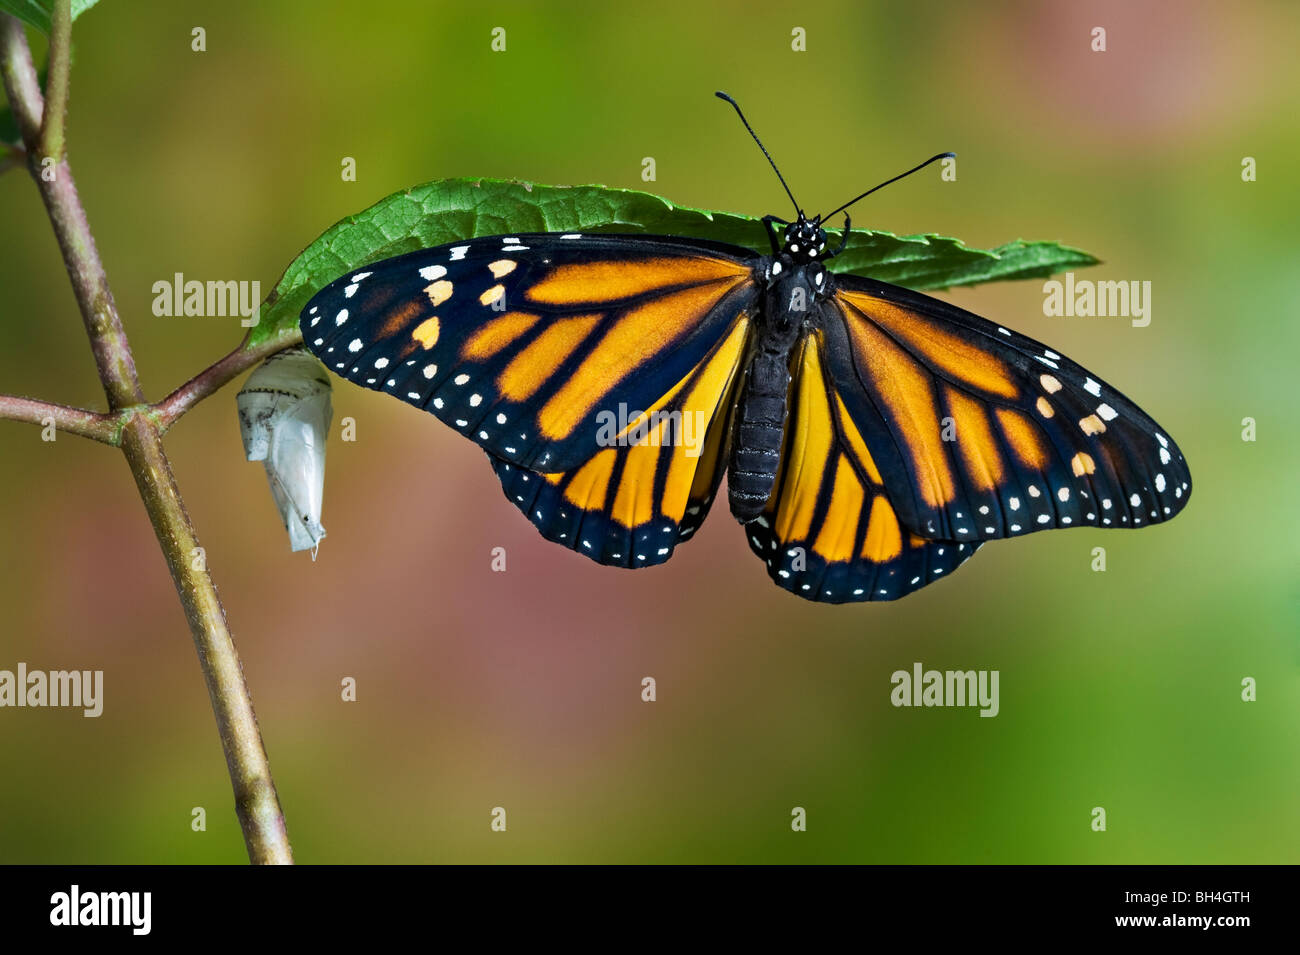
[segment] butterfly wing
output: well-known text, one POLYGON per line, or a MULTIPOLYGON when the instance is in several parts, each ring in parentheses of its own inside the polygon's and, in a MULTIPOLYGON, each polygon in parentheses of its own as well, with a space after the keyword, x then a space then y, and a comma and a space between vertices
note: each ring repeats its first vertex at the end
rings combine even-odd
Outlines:
POLYGON ((715 495, 725 466, 730 417, 752 318, 743 311, 714 349, 655 406, 613 435, 613 443, 576 469, 563 473, 538 473, 490 455, 506 495, 547 539, 568 547, 600 563, 634 569, 666 562, 678 542, 689 538, 700 525, 715 495))
POLYGON ((1044 529, 1073 526, 1136 527, 1169 519, 1186 504, 1191 491, 1190 474, 1180 450, 1158 425, 1129 399, 1077 364, 1038 343, 949 304, 912 291, 865 279, 837 276, 834 294, 822 305, 829 372, 845 416, 853 421, 879 468, 902 523, 923 538, 968 541, 1009 537, 1044 529))
POLYGON ((522 234, 476 239, 388 259, 351 272, 319 291, 299 319, 307 346, 334 372, 366 387, 393 395, 432 413, 506 463, 551 474, 574 471, 597 455, 597 434, 609 415, 633 415, 656 406, 726 338, 737 316, 751 307, 757 296, 750 251, 723 244, 658 237, 522 234))
POLYGON ((974 553, 980 543, 925 539, 909 532, 900 522, 883 477, 852 419, 848 417, 824 366, 825 340, 821 332, 811 332, 803 337, 792 359, 789 411, 775 486, 764 514, 744 526, 752 550, 763 559, 774 582, 793 593, 814 601, 836 603, 895 599, 936 580, 954 570, 974 553))

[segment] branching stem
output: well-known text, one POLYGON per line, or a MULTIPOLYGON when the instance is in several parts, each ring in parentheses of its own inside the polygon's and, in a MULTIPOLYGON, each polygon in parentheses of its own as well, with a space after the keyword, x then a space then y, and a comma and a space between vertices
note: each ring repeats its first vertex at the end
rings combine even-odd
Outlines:
POLYGON ((43 100, 22 24, 12 16, 0 14, 0 68, 9 101, 26 147, 28 167, 43 197, 83 319, 110 409, 107 415, 13 396, 0 396, 0 417, 37 422, 50 419, 63 430, 120 446, 130 467, 187 616, 213 708, 234 791, 236 809, 252 863, 289 863, 293 861, 281 810, 242 667, 221 604, 163 447, 162 434, 179 415, 257 360, 258 350, 237 350, 157 406, 146 406, 133 358, 68 162, 64 135, 71 25, 71 0, 56 0, 53 13, 48 97, 43 100))

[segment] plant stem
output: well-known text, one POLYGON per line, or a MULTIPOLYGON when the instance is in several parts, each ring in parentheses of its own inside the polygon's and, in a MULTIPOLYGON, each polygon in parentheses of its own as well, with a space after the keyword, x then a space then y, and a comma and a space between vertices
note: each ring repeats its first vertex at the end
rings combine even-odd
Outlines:
MULTIPOLYGON (((23 27, 14 17, 0 14, 0 67, 8 97, 28 150, 30 167, 47 207, 84 320, 115 424, 121 428, 120 445, 130 465, 189 622, 216 718, 234 790, 237 812, 252 863, 292 863, 292 856, 281 811, 242 668, 212 579, 198 551, 198 543, 162 444, 162 429, 142 404, 143 398, 132 355, 65 156, 57 158, 52 178, 38 155, 42 102, 23 27)), ((51 39, 51 74, 57 62, 66 62, 69 33, 56 27, 51 39)))
POLYGON ((293 863, 285 825, 239 656, 227 627, 225 613, 198 549, 199 545, 163 448, 157 425, 143 415, 135 415, 123 430, 121 443, 163 551, 195 639, 233 785, 236 807, 252 863, 293 863))
POLYGON ((0 64, 10 108, 25 145, 35 142, 39 139, 44 100, 40 88, 38 76, 31 58, 23 24, 15 17, 0 13, 0 64))
POLYGON ((47 99, 43 114, 40 152, 43 157, 62 159, 65 150, 64 133, 69 84, 71 45, 70 38, 72 23, 71 0, 55 0, 52 12, 49 54, 49 69, 47 75, 47 99))
POLYGON ((72 176, 66 155, 51 169, 44 169, 35 173, 91 343, 94 358, 112 410, 143 403, 144 397, 137 375, 132 354, 72 176), (52 179, 45 179, 46 172, 52 172, 52 179))
POLYGON ((152 406, 161 429, 165 432, 183 415, 199 402, 224 386, 244 371, 273 354, 302 341, 300 330, 294 329, 253 347, 247 347, 247 339, 236 349, 175 390, 166 398, 152 406))
POLYGON ((132 405, 109 414, 19 396, 0 394, 0 420, 12 420, 42 425, 51 419, 56 429, 116 446, 121 445, 121 432, 133 416, 142 413, 155 421, 163 434, 169 431, 176 421, 200 402, 222 388, 243 372, 274 354, 301 342, 301 332, 294 327, 254 346, 249 346, 246 339, 239 347, 173 391, 167 398, 149 405, 132 405))
MULTIPOLYGON (((30 169, 47 208, 84 321, 111 410, 142 403, 144 399, 126 337, 65 155, 43 156, 39 142, 42 126, 40 119, 44 106, 22 23, 12 16, 0 14, 0 46, 0 63, 11 108, 24 136, 30 169), (51 166, 43 163, 46 158, 55 160, 51 166)), ((51 77, 57 56, 66 57, 66 50, 56 54, 55 36, 51 36, 51 77)))
POLYGON ((16 396, 0 395, 0 419, 16 420, 42 425, 51 420, 58 430, 114 445, 118 444, 119 420, 113 416, 77 408, 16 396))

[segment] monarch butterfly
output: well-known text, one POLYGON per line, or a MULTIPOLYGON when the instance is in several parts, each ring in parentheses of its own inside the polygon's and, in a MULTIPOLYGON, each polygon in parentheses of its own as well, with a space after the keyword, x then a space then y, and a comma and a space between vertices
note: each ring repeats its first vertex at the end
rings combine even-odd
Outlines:
POLYGON ((1189 471, 1175 443, 1129 399, 1086 370, 1036 341, 933 298, 879 281, 830 273, 824 264, 844 247, 829 250, 822 222, 845 211, 857 200, 951 153, 935 157, 823 216, 807 218, 735 101, 719 92, 735 109, 795 204, 797 219, 763 218, 772 255, 711 241, 645 235, 524 234, 479 238, 390 258, 348 273, 314 295, 300 316, 307 347, 339 375, 425 409, 484 448, 507 496, 546 537, 603 564, 637 569, 662 563, 700 527, 726 472, 730 508, 775 584, 803 598, 831 603, 895 599, 951 573, 984 542, 1062 526, 1136 527, 1169 519, 1187 503, 1191 488, 1189 471))

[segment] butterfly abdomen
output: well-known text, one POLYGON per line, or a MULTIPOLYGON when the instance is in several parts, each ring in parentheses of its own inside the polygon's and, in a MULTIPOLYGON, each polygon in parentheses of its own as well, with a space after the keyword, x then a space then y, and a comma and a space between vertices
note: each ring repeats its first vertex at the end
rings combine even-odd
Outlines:
POLYGON ((762 514, 772 491, 779 463, 787 410, 787 396, 789 377, 787 355, 760 350, 752 359, 739 403, 728 475, 728 490, 730 510, 741 523, 748 523, 762 514))

